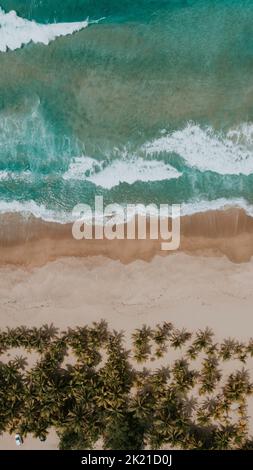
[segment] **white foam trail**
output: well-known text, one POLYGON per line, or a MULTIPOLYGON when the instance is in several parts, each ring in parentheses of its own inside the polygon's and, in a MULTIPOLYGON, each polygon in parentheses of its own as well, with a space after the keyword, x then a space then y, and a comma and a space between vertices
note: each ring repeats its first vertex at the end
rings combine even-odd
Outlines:
POLYGON ((0 172, 0 181, 11 180, 30 179, 31 177, 31 172, 27 170, 19 173, 3 170, 1 171, 0 172))
POLYGON ((40 205, 33 201, 32 200, 23 202, 17 201, 15 200, 10 202, 4 201, 0 201, 0 214, 9 213, 19 213, 25 216, 33 215, 36 218, 38 218, 48 222, 56 222, 64 224, 64 223, 71 222, 72 218, 70 214, 66 214, 65 212, 49 210, 42 204, 40 205))
POLYGON ((105 162, 99 162, 89 157, 77 157, 70 165, 68 170, 63 176, 64 180, 73 179, 86 180, 91 182, 106 189, 110 189, 117 186, 121 183, 125 183, 132 184, 138 181, 146 182, 168 180, 174 178, 178 178, 181 174, 174 168, 172 166, 161 161, 153 160, 145 160, 141 157, 137 157, 129 159, 114 160, 109 164, 105 162))
POLYGON ((249 204, 245 199, 241 198, 234 199, 230 200, 224 198, 220 198, 215 200, 209 201, 206 200, 184 203, 181 204, 181 216, 192 215, 198 213, 203 213, 209 211, 222 211, 228 209, 234 208, 243 209, 249 216, 253 217, 253 205, 249 204))
MULTIPOLYGON (((36 218, 49 222, 56 222, 62 224, 75 222, 74 221, 72 213, 68 213, 58 210, 53 210, 47 209, 44 205, 40 205, 31 200, 26 202, 14 201, 9 202, 5 201, 0 201, 0 214, 11 213, 20 213, 26 217, 32 215, 36 218)), ((198 213, 202 213, 208 211, 223 210, 231 208, 237 208, 244 209, 249 216, 253 217, 253 206, 248 203, 242 198, 231 200, 221 198, 213 201, 204 201, 184 203, 181 206, 181 216, 190 215, 198 213)), ((135 210, 128 214, 129 218, 133 217, 138 213, 145 214, 144 207, 137 205, 135 210)), ((96 220, 103 220, 102 214, 96 214, 96 220)), ((161 216, 167 216, 168 214, 166 209, 164 213, 160 213, 161 216)), ((148 215, 152 216, 152 212, 149 207, 148 215)), ((87 217, 87 222, 89 222, 89 214, 87 217)), ((155 211, 153 215, 156 215, 155 211)))
POLYGON ((238 127, 230 130, 226 135, 218 134, 211 128, 202 129, 199 125, 189 123, 185 128, 159 138, 150 143, 144 145, 143 150, 148 154, 152 154, 164 152, 171 153, 175 153, 183 157, 187 164, 192 167, 195 167, 202 171, 212 171, 221 174, 241 174, 248 175, 253 173, 253 123, 245 123, 238 127))
POLYGON ((0 181, 3 181, 9 179, 9 177, 10 173, 6 171, 2 170, 4 171, 0 171, 0 181))
MULTIPOLYGON (((8 50, 15 50, 31 42, 47 45, 52 41, 58 37, 68 35, 86 28, 89 24, 88 18, 84 21, 78 22, 62 23, 42 24, 19 17, 14 10, 7 13, 0 7, 0 51, 5 52, 8 50)), ((97 21, 92 22, 96 24, 99 20, 97 21)))

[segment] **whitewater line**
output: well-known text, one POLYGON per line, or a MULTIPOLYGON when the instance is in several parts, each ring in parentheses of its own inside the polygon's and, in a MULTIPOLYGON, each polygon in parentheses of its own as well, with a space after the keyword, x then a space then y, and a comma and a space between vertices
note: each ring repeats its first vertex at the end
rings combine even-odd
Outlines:
POLYGON ((7 13, 0 7, 0 52, 6 52, 9 50, 13 51, 32 42, 47 45, 58 37, 72 34, 86 28, 90 24, 95 24, 106 18, 104 17, 97 20, 89 21, 89 18, 80 22, 60 23, 44 24, 38 23, 33 20, 29 20, 19 17, 15 11, 11 11, 7 13))

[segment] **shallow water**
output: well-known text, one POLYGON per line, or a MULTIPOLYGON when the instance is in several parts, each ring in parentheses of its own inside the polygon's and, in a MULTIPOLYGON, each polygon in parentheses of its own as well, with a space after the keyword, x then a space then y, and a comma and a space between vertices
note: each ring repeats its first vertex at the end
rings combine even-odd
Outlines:
MULTIPOLYGON (((137 1, 87 0, 42 1, 0 0, 0 6, 7 12, 14 9, 18 16, 44 24, 90 20, 105 19, 78 32, 51 40, 49 45, 30 43, 0 54, 0 210, 23 207, 31 201, 35 203, 38 210, 68 213, 77 202, 93 203, 95 194, 104 194, 105 202, 164 203, 183 203, 198 210, 199 202, 207 208, 213 206, 216 200, 253 204, 253 2, 248 0, 142 0, 137 1)), ((18 34, 13 26, 11 34, 18 34)))

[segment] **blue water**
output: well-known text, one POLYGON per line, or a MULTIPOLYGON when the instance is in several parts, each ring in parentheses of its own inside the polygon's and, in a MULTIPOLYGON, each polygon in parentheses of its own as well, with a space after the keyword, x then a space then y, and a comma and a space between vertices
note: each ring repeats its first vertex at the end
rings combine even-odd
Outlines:
MULTIPOLYGON (((55 212, 68 213, 76 203, 87 202, 92 203, 96 194, 104 194, 105 202, 180 203, 190 204, 197 208, 199 203, 205 201, 207 208, 217 200, 233 204, 238 201, 253 205, 253 2, 248 0, 143 0, 136 1, 95 0, 0 0, 0 6, 7 13, 14 9, 19 17, 44 24, 103 19, 99 22, 72 34, 54 39, 47 45, 29 42, 12 51, 0 52, 0 211, 17 207, 17 201, 23 204, 33 201, 36 205, 55 212), (156 167, 148 164, 153 160, 158 162, 156 167)), ((14 26, 10 34, 18 34, 14 26)))

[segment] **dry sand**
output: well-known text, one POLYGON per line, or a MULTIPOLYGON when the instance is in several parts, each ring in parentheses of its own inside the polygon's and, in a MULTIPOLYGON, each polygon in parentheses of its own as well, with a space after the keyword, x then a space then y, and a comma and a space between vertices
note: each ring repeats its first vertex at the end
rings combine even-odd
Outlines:
MULTIPOLYGON (((145 323, 151 326, 164 321, 171 321, 179 328, 185 327, 192 331, 209 326, 214 330, 218 341, 230 336, 240 340, 248 340, 253 334, 253 261, 246 263, 236 264, 223 257, 190 256, 183 253, 177 253, 166 257, 155 256, 150 263, 138 260, 126 265, 103 257, 69 258, 62 258, 38 268, 24 269, 12 266, 0 268, 0 301, 1 313, 0 324, 1 328, 12 327, 19 325, 36 326, 53 323, 61 329, 70 326, 87 324, 104 318, 112 329, 125 330, 127 346, 132 330, 145 323)), ((22 448, 57 448, 57 439, 53 431, 45 443, 41 443, 29 437, 22 448)), ((0 448, 15 448, 14 438, 5 434, 0 440, 0 448)))
POLYGON ((253 324, 253 262, 238 264, 234 264, 224 257, 214 258, 188 255, 179 253, 166 257, 157 256, 150 262, 136 261, 127 265, 101 257, 93 257, 80 259, 72 258, 63 258, 39 268, 24 271, 22 268, 4 267, 0 269, 0 301, 1 313, 0 326, 3 328, 7 326, 14 327, 18 325, 37 326, 52 322, 62 329, 70 325, 81 325, 104 318, 115 328, 127 330, 135 328, 145 322, 151 325, 169 319, 175 322, 179 327, 200 328, 207 326, 214 328, 220 340, 225 336, 235 335, 239 338, 248 337, 251 333, 250 328, 253 324))

